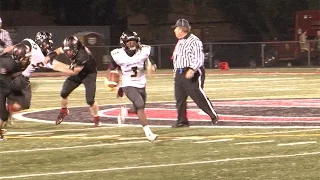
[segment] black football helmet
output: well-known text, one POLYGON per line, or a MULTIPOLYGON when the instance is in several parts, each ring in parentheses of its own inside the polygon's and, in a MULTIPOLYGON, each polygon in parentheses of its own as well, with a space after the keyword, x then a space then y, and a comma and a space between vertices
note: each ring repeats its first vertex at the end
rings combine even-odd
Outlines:
POLYGON ((12 51, 12 57, 19 65, 20 63, 21 68, 26 68, 30 63, 31 52, 31 48, 26 45, 25 45, 21 43, 15 45, 12 51))
POLYGON ((42 51, 45 55, 52 51, 53 45, 52 34, 48 32, 44 31, 41 31, 36 34, 35 41, 41 49, 42 51))
POLYGON ((120 38, 120 45, 127 50, 134 51, 140 47, 140 38, 136 32, 127 30, 123 32, 120 38), (129 41, 136 41, 136 44, 132 46, 130 46, 130 47, 125 44, 129 41))
POLYGON ((63 50, 68 58, 74 58, 77 54, 80 48, 81 46, 82 48, 82 44, 76 36, 69 36, 65 38, 63 42, 63 50))

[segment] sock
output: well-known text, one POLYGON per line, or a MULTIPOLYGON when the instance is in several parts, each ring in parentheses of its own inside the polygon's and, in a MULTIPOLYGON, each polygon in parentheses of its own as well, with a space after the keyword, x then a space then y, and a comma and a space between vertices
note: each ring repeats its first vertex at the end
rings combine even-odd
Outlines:
POLYGON ((97 115, 95 118, 94 116, 94 121, 99 121, 100 119, 99 115, 98 117, 97 115))
POLYGON ((15 108, 13 108, 15 107, 11 105, 7 105, 7 110, 11 113, 19 111, 15 108))
POLYGON ((147 125, 143 127, 143 129, 145 133, 146 137, 147 136, 151 134, 153 134, 149 126, 147 125))
POLYGON ((67 107, 65 108, 61 108, 60 112, 65 113, 67 113, 68 109, 67 107))

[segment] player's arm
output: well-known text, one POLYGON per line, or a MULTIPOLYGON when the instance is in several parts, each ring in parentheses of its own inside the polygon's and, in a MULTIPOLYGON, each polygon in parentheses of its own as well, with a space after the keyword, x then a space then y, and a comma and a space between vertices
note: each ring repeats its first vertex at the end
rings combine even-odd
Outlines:
MULTIPOLYGON (((9 43, 8 46, 4 49, 0 55, 3 55, 8 53, 9 54, 12 52, 14 48, 16 44, 12 45, 12 41, 10 45, 9 43)), ((24 39, 19 43, 18 44, 22 43, 20 44, 23 44, 29 46, 31 48, 32 47, 29 41, 25 39, 24 39)))
POLYGON ((119 70, 120 68, 120 67, 115 61, 111 55, 110 58, 110 63, 107 70, 107 77, 109 77, 110 71, 114 71, 115 72, 119 70))
POLYGON ((152 50, 150 46, 150 48, 149 57, 147 58, 146 63, 146 68, 148 73, 150 73, 156 71, 157 67, 157 66, 154 61, 153 61, 151 57, 152 55, 151 50, 152 50))
POLYGON ((63 47, 60 47, 56 49, 48 54, 45 58, 43 62, 45 63, 43 64, 51 64, 50 67, 52 69, 56 71, 57 71, 70 75, 75 75, 79 73, 83 68, 83 66, 78 66, 71 69, 70 66, 70 65, 63 63, 57 60, 56 61, 56 57, 64 52, 62 48, 63 47))
POLYGON ((4 49, 0 54, 0 56, 1 56, 8 53, 12 52, 12 51, 14 47, 13 45, 11 46, 9 46, 4 49))
POLYGON ((83 68, 83 66, 77 66, 72 69, 70 69, 70 65, 65 64, 56 60, 53 60, 52 65, 52 69, 56 71, 57 71, 70 75, 75 75, 79 73, 83 68))
POLYGON ((147 62, 147 69, 148 73, 151 73, 152 71, 156 71, 157 67, 157 66, 153 60, 152 61, 151 57, 148 57, 146 64, 147 62))
POLYGON ((118 71, 120 68, 120 67, 115 61, 111 55, 110 58, 110 62, 108 66, 107 72, 106 73, 106 77, 104 79, 104 83, 107 88, 107 86, 112 90, 114 90, 115 87, 119 86, 120 82, 120 75, 118 71))
POLYGON ((50 63, 51 65, 53 62, 54 61, 58 61, 54 59, 56 58, 56 57, 61 54, 65 52, 63 51, 62 47, 60 47, 56 49, 48 54, 43 61, 44 64, 50 63))

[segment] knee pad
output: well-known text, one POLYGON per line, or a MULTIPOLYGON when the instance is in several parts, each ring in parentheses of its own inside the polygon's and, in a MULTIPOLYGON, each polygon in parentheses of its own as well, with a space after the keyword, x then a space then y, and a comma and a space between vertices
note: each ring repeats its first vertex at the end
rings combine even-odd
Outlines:
POLYGON ((90 106, 92 106, 95 102, 95 100, 87 100, 87 104, 90 106))
POLYGON ((30 108, 30 103, 26 104, 24 104, 22 105, 22 109, 25 110, 30 108))
POLYGON ((138 109, 144 109, 145 107, 145 103, 142 101, 138 100, 134 102, 133 103, 137 110, 138 109))
POLYGON ((13 111, 16 112, 22 110, 29 109, 31 104, 31 102, 29 101, 25 101, 23 102, 19 102, 19 105, 22 107, 20 109, 16 109, 12 108, 13 111))
POLYGON ((65 99, 68 97, 68 93, 66 91, 62 90, 60 93, 60 96, 65 99))

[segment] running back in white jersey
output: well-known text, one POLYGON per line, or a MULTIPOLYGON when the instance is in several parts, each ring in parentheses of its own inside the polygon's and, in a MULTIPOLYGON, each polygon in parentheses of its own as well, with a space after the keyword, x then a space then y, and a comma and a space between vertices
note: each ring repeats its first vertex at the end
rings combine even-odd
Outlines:
POLYGON ((146 77, 144 71, 144 64, 145 62, 148 58, 150 54, 151 47, 147 45, 141 45, 141 47, 132 57, 128 56, 124 49, 122 48, 118 48, 111 51, 111 55, 116 64, 120 66, 122 73, 122 83, 121 87, 125 87, 129 86, 134 87, 141 88, 145 87, 146 83, 146 77))
POLYGON ((25 39, 22 41, 28 41, 31 45, 31 50, 30 65, 21 73, 26 77, 30 77, 31 75, 36 69, 44 67, 51 68, 48 66, 44 65, 44 63, 43 62, 45 57, 44 56, 39 46, 31 39, 25 39))

